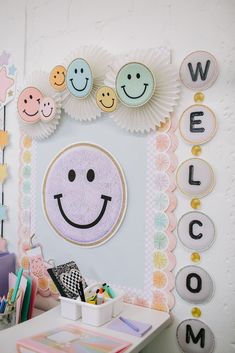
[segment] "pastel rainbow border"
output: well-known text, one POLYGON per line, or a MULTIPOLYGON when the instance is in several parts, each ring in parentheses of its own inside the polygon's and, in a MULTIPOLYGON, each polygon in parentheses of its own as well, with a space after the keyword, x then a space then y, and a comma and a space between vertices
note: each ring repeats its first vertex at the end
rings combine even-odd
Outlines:
MULTIPOLYGON (((167 312, 173 308, 175 301, 172 292, 175 283, 174 276, 172 272, 175 266, 175 257, 173 253, 176 243, 176 239, 174 232, 176 225, 176 219, 174 215, 174 211, 176 207, 176 199, 174 192, 176 185, 174 173, 178 164, 175 152, 178 142, 175 132, 177 124, 174 114, 171 121, 165 127, 147 136, 147 168, 146 191, 145 258, 145 263, 144 286, 143 290, 112 284, 114 288, 123 290, 125 294, 124 301, 132 304, 144 306, 167 312)), ((32 140, 21 131, 20 145, 19 190, 19 228, 18 249, 19 261, 22 265, 26 248, 29 243, 31 234, 35 221, 35 204, 33 194, 33 181, 36 176, 36 163, 33 151, 34 149, 32 140)))

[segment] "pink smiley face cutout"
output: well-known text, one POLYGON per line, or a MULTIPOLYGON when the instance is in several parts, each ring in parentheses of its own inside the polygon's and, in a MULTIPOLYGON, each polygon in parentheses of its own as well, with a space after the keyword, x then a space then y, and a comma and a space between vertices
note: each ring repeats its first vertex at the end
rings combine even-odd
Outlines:
POLYGON ((88 143, 79 143, 68 147, 59 153, 51 163, 45 175, 43 186, 43 202, 45 213, 50 224, 56 232, 67 240, 82 246, 96 246, 108 240, 118 229, 123 219, 126 208, 126 185, 124 175, 118 163, 109 152, 99 146, 88 143))
POLYGON ((47 122, 51 121, 54 117, 56 113, 56 107, 55 102, 52 98, 48 97, 44 97, 41 101, 39 109, 40 117, 42 121, 47 122))
POLYGON ((24 122, 31 123, 35 123, 40 119, 39 108, 40 103, 43 97, 42 93, 36 88, 34 87, 28 87, 23 90, 19 96, 17 104, 18 112, 21 118, 24 122))

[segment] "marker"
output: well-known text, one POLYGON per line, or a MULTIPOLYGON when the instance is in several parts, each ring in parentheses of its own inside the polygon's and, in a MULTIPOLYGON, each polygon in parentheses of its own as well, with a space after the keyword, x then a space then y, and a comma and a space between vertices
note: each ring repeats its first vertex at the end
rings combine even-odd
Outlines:
POLYGON ((110 286, 105 283, 102 285, 102 286, 106 292, 107 292, 110 298, 115 298, 116 296, 115 292, 114 292, 110 286))
POLYGON ((82 302, 85 302, 86 301, 85 298, 83 286, 82 281, 79 281, 77 287, 79 294, 80 297, 82 302))
POLYGON ((97 296, 97 305, 100 305, 104 303, 104 295, 103 290, 101 287, 98 291, 97 296))
POLYGON ((13 304, 15 302, 19 288, 21 279, 23 272, 23 268, 21 268, 18 270, 16 283, 14 289, 14 290, 11 297, 11 304, 13 304))
POLYGON ((132 329, 137 332, 139 332, 139 328, 136 326, 131 322, 127 319, 122 317, 121 315, 119 318, 119 319, 128 326, 132 329))

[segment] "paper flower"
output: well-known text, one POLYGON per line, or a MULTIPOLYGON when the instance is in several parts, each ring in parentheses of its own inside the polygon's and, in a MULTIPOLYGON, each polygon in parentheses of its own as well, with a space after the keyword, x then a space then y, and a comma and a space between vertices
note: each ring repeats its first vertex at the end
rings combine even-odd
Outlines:
POLYGON ((156 127, 160 127, 162 122, 165 122, 167 118, 170 118, 170 114, 173 110, 179 95, 179 83, 177 79, 177 74, 173 69, 169 63, 169 52, 163 48, 156 50, 152 49, 148 50, 136 50, 125 56, 121 56, 116 58, 106 76, 106 84, 116 89, 120 101, 117 110, 110 115, 118 126, 131 132, 149 132, 156 129, 156 127))
MULTIPOLYGON (((54 133, 58 125, 61 115, 61 97, 60 93, 56 93, 50 85, 48 78, 48 74, 44 72, 34 72, 26 81, 23 89, 21 89, 16 100, 18 103, 17 111, 18 109, 19 122, 20 126, 25 133, 30 137, 36 140, 42 140, 49 137, 50 135, 54 133), (26 90, 27 87, 31 87, 33 93, 38 94, 38 114, 34 117, 29 116, 22 120, 22 111, 19 115, 19 102, 22 92, 26 90), (54 109, 53 114, 53 119, 47 119, 41 114, 47 115, 51 110, 51 106, 54 109), (47 106, 44 109, 44 104, 47 106), (41 104, 39 107, 39 102, 41 104), (40 112, 43 110, 43 113, 40 112)), ((23 99, 22 104, 26 101, 23 99)), ((28 97, 32 97, 31 93, 28 97)))
POLYGON ((104 79, 110 63, 110 55, 103 48, 97 47, 83 46, 78 50, 71 54, 64 65, 67 69, 66 76, 66 89, 63 93, 63 98, 62 107, 68 115, 76 120, 83 121, 90 121, 95 119, 101 115, 101 110, 96 103, 96 93, 99 88, 104 85, 104 79))

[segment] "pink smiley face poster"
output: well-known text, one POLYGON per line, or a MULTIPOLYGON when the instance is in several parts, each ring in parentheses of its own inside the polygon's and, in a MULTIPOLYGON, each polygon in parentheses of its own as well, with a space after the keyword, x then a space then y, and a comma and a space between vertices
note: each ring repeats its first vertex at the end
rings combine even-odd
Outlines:
POLYGON ((44 209, 48 220, 53 229, 60 235, 67 240, 83 246, 96 246, 110 239, 120 226, 124 216, 126 208, 126 184, 124 175, 120 166, 111 154, 98 145, 86 143, 79 143, 69 146, 59 153, 51 163, 45 175, 43 187, 43 199, 44 209))

